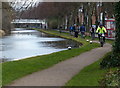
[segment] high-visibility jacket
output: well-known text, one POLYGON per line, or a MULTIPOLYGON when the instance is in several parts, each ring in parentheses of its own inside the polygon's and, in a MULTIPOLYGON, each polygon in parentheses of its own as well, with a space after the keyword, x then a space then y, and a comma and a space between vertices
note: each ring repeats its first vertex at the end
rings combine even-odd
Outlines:
POLYGON ((105 27, 100 28, 99 26, 96 31, 96 33, 106 33, 107 32, 105 27))

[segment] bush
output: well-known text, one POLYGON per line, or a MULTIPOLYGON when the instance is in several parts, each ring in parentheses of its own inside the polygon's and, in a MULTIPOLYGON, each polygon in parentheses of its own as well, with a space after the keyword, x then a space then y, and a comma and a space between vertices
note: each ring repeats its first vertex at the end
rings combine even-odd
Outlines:
POLYGON ((115 70, 117 71, 110 71, 107 73, 105 75, 101 81, 98 83, 100 83, 100 87, 101 86, 104 88, 108 87, 107 88, 110 86, 114 86, 115 88, 119 88, 120 86, 120 69, 115 70))
POLYGON ((57 29, 58 25, 58 23, 56 19, 51 19, 53 20, 50 20, 49 24, 49 28, 53 29, 57 29))
POLYGON ((100 67, 103 68, 107 68, 116 67, 120 67, 120 54, 115 53, 117 54, 113 53, 115 54, 111 53, 105 57, 100 64, 100 67))

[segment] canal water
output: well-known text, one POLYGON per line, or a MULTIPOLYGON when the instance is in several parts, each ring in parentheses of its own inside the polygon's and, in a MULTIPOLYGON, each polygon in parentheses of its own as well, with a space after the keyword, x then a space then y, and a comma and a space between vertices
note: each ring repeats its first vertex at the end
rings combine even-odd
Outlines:
POLYGON ((20 28, 22 29, 16 29, 16 31, 12 31, 12 34, 8 36, 6 36, 2 38, 0 38, 0 58, 2 62, 9 61, 17 60, 29 57, 40 55, 50 54, 51 53, 60 51, 65 50, 67 50, 67 47, 71 46, 73 48, 77 48, 81 46, 83 44, 74 41, 58 37, 51 35, 50 35, 36 31, 37 30, 27 30, 20 28))

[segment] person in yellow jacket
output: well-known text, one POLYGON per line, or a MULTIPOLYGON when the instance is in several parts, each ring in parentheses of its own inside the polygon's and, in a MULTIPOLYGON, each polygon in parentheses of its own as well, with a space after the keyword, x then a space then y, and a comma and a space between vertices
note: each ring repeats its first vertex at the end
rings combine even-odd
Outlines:
MULTIPOLYGON (((101 34, 103 34, 107 33, 106 29, 101 23, 100 26, 97 28, 96 33, 98 33, 98 36, 100 42, 100 38, 101 34)), ((103 40, 105 43, 105 37, 104 35, 103 40)))

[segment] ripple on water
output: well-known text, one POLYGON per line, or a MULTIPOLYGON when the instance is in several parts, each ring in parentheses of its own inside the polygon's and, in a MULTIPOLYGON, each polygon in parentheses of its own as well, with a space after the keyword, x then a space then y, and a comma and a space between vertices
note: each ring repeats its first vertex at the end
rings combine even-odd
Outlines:
POLYGON ((6 36, 2 39, 3 41, 4 42, 0 43, 0 54, 4 54, 2 55, 4 56, 0 57, 4 59, 0 59, 1 62, 4 62, 14 60, 18 60, 18 59, 30 57, 40 55, 50 54, 51 53, 60 51, 65 50, 69 47, 69 46, 73 48, 77 48, 83 44, 70 40, 69 40, 62 38, 47 34, 39 32, 35 30, 16 30, 18 31, 13 31, 11 35, 7 36, 6 36))

